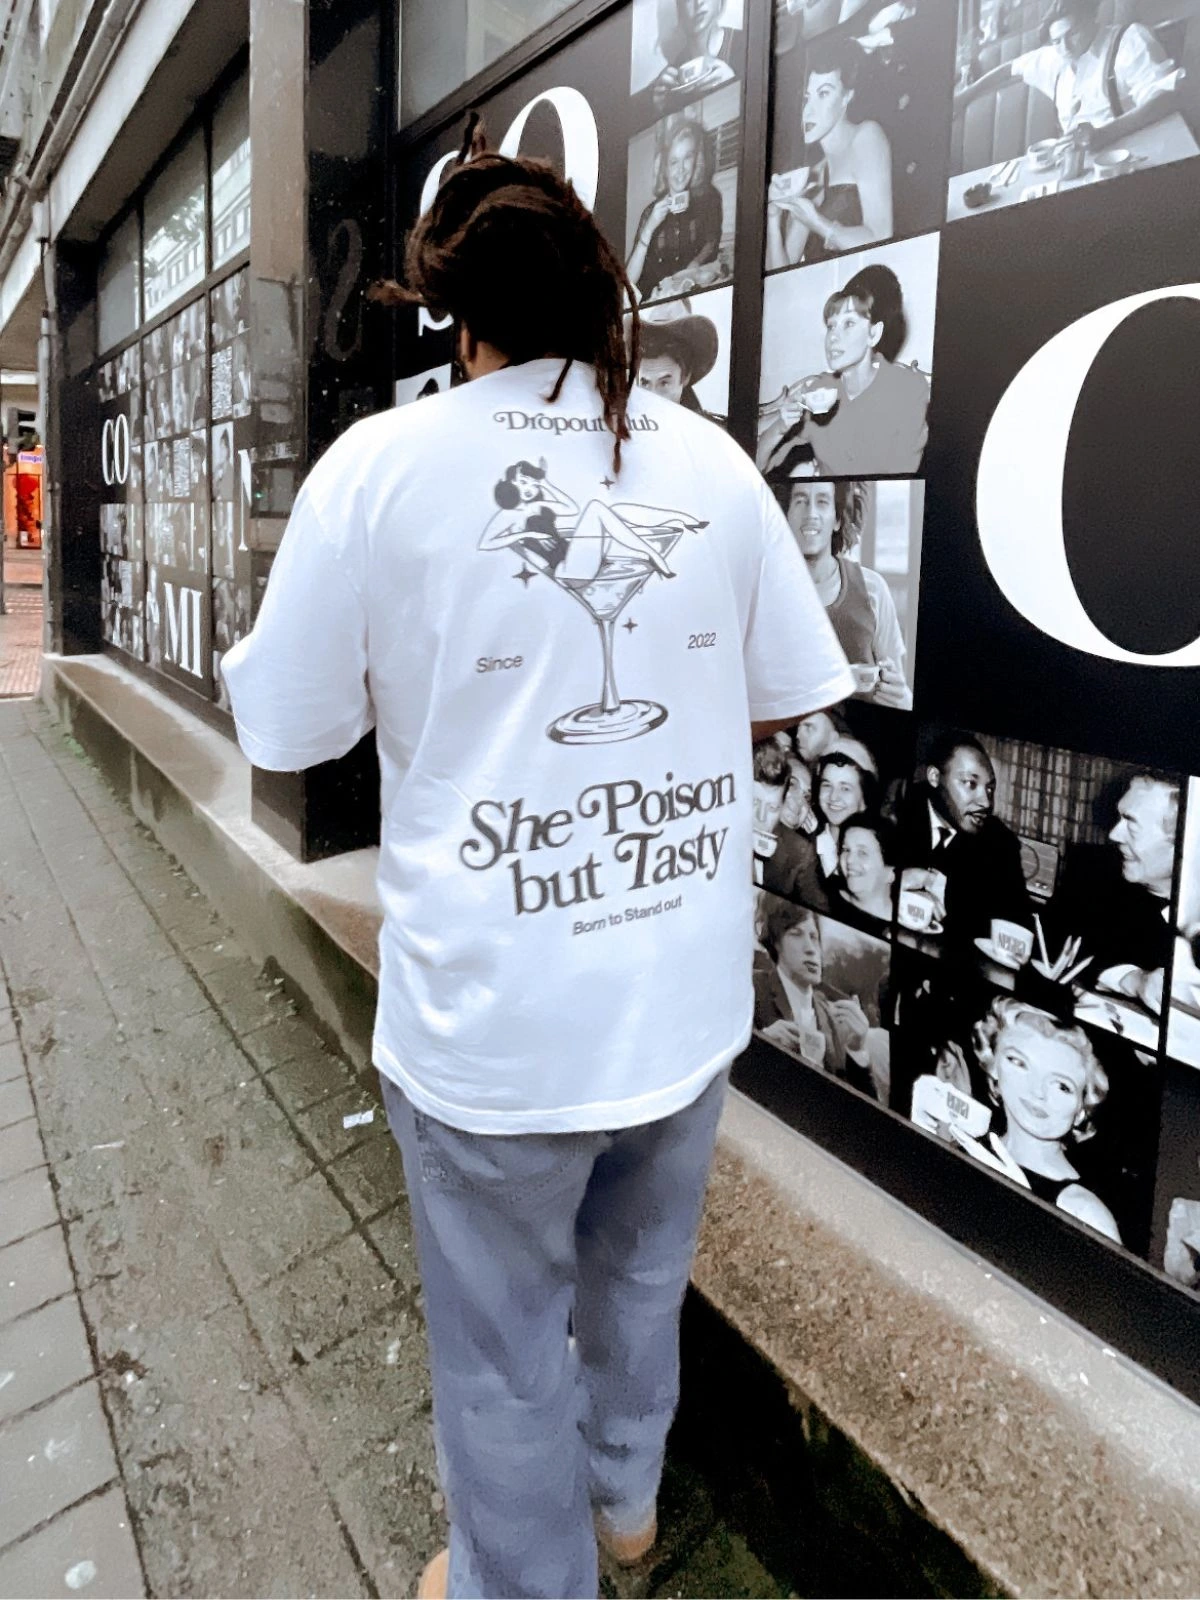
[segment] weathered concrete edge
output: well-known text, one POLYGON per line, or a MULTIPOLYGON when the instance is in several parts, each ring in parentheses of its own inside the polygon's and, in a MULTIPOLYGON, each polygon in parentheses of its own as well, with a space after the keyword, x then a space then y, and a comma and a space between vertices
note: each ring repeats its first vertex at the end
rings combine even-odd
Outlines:
MULTIPOLYGON (((950 1541, 978 1576, 977 1593, 1177 1595, 1200 1594, 1200 1492, 1193 1465, 1200 1453, 1200 1412, 1009 1282, 823 1151, 735 1094, 727 1111, 695 1274, 696 1287, 784 1378, 827 1503, 873 1470, 881 1481, 864 1517, 850 1504, 846 1532, 929 1548, 918 1557, 935 1593, 954 1564, 950 1541)), ((44 663, 43 698, 128 804, 187 870, 259 959, 271 958, 352 1060, 367 1068, 375 979, 362 924, 372 916, 353 868, 299 867, 249 822, 249 782, 227 776, 245 761, 220 735, 203 728, 110 659, 49 657, 44 663), (149 704, 178 731, 173 747, 137 736, 149 704), (226 781, 212 783, 213 764, 226 770, 226 781)))

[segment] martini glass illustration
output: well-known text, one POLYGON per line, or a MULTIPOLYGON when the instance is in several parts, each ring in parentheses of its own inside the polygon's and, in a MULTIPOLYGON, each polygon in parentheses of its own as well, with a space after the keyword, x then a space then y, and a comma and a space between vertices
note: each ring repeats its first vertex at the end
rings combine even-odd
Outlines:
MULTIPOLYGON (((553 581, 585 609, 599 629, 603 660, 603 676, 600 698, 595 704, 580 707, 558 718, 546 730, 553 740, 565 744, 620 742, 637 737, 664 723, 669 713, 663 705, 645 698, 622 699, 617 687, 614 668, 615 629, 618 618, 657 570, 651 559, 619 548, 604 553, 594 577, 574 580, 550 572, 553 581)), ((640 536, 664 562, 687 525, 680 520, 658 529, 639 528, 640 536)))

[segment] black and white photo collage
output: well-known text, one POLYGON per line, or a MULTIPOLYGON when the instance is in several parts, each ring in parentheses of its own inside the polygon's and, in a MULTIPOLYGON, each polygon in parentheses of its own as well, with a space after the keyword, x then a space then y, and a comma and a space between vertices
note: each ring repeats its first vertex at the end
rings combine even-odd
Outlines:
POLYGON ((99 509, 102 562, 101 587, 101 637, 139 661, 143 654, 144 545, 142 447, 142 394, 137 346, 132 347, 102 365, 98 380, 101 422, 100 459, 101 502, 99 509))
POLYGON ((211 511, 212 531, 212 673, 217 704, 228 711, 230 702, 220 674, 221 657, 250 629, 251 615, 248 543, 246 537, 249 486, 247 458, 251 384, 248 332, 248 271, 243 269, 211 290, 211 402, 212 434, 211 511))
POLYGON ((756 747, 754 800, 759 911, 755 1027, 760 1036, 794 1059, 830 1074, 1111 1241, 1146 1258, 1188 1289, 1200 1290, 1200 778, 958 728, 918 723, 856 698, 756 747))

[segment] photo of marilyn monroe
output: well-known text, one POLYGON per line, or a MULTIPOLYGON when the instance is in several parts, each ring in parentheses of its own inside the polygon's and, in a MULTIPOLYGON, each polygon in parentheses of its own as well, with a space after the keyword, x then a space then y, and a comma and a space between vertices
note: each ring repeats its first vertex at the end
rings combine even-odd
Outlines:
POLYGON ((1110 1207, 1085 1183, 1073 1158, 1076 1149, 1095 1135, 1094 1116, 1109 1094, 1109 1081, 1084 1028, 1012 996, 996 997, 974 1028, 973 1051, 994 1108, 990 1117, 971 1093, 971 1073, 961 1047, 949 1042, 938 1053, 934 1079, 951 1093, 931 1091, 930 1077, 918 1077, 913 1090, 912 1119, 950 1141, 976 1159, 1119 1245, 1122 1239, 1110 1207))

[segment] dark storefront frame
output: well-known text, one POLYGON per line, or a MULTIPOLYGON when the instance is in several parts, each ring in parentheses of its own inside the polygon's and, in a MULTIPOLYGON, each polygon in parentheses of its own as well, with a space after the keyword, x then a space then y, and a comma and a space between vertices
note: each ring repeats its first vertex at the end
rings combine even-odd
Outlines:
MULTIPOLYGON (((1156 1268, 1072 1221, 1062 1211, 995 1177, 969 1157, 922 1133, 896 1111, 883 1108, 858 1090, 789 1058, 757 1036, 735 1070, 734 1081, 769 1111, 875 1182, 961 1243, 1193 1399, 1200 1399, 1200 1368, 1195 1361, 1200 1303, 1156 1268)), ((737 214, 729 430, 746 449, 754 450, 758 407, 765 255, 765 207, 772 122, 775 7, 769 0, 746 0, 746 66, 742 78, 742 156, 737 214)), ((501 137, 514 105, 544 89, 551 64, 624 9, 629 0, 584 0, 395 136, 397 271, 403 230, 413 216, 412 197, 435 156, 453 146, 467 110, 499 102, 502 109, 488 123, 493 139, 501 137)), ((398 330, 395 373, 402 378, 449 358, 448 342, 429 338, 418 360, 398 330)), ((1183 1139, 1191 1089, 1188 1068, 1172 1063, 1176 1097, 1166 1094, 1162 1105, 1174 1108, 1183 1139)), ((1004 736, 1003 713, 991 708, 970 725, 1004 736)), ((612 64, 613 93, 624 94, 625 59, 612 64)), ((1072 745, 1071 727, 1059 724, 1053 743, 1072 745)), ((1071 200, 1058 199, 1064 229, 1071 227, 1071 200)), ((1162 169, 1189 195, 1188 184, 1170 167, 1162 169)), ((1144 762, 1144 748, 1113 752, 1144 762)), ((938 226, 969 229, 980 226, 971 221, 938 226)), ((1186 696, 1176 692, 1170 705, 1186 706, 1186 696)), ((1148 205, 1152 174, 1142 174, 1148 205)), ((1157 1059, 1164 1061, 1165 1019, 1157 1059)), ((566 65, 560 83, 573 82, 566 65)), ((1184 765, 1177 753, 1167 766, 1184 765)))

